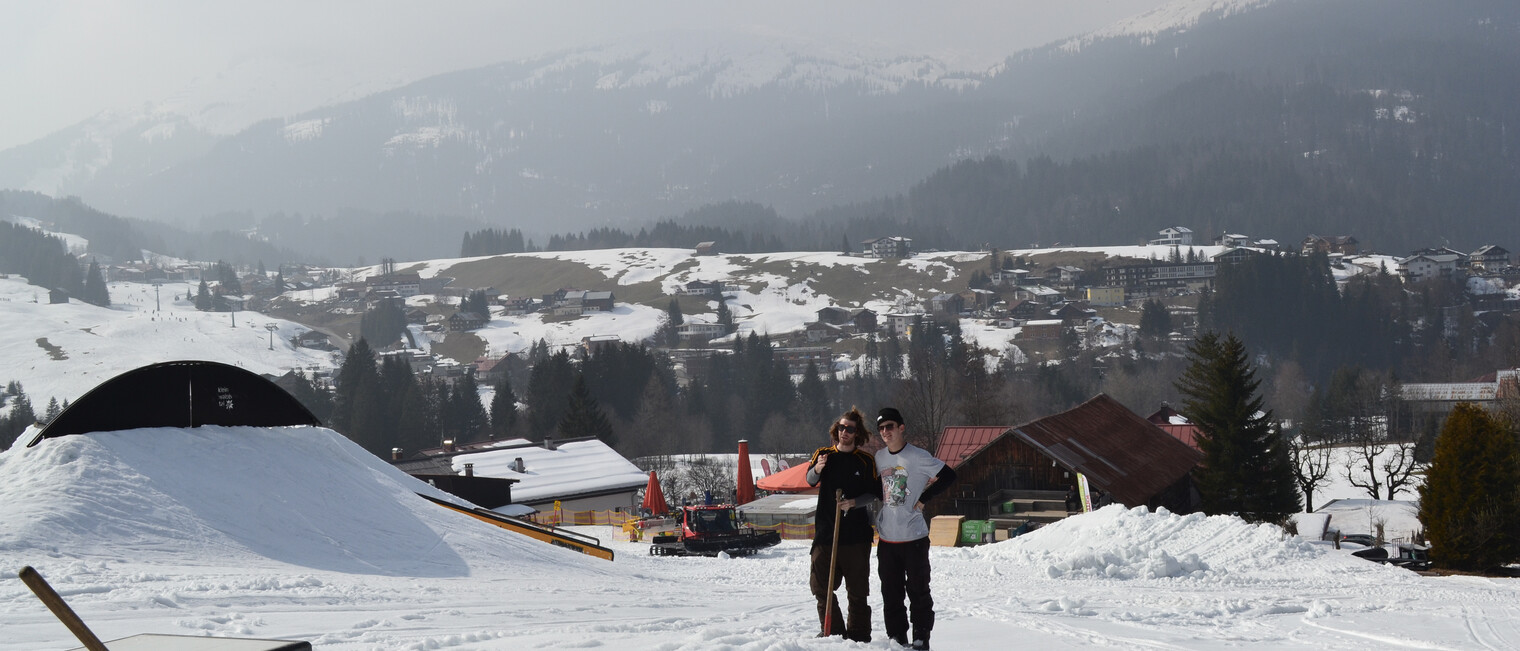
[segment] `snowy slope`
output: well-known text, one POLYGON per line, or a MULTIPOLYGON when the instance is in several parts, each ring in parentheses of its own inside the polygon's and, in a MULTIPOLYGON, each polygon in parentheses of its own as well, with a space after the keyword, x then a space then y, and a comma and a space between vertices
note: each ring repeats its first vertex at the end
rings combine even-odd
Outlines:
POLYGON ((1060 46, 1065 50, 1075 52, 1099 40, 1129 37, 1139 37, 1148 40, 1163 33, 1175 31, 1184 31, 1193 27, 1205 16, 1226 17, 1233 14, 1243 13, 1270 4, 1275 0, 1173 0, 1147 12, 1117 22, 1101 29, 1064 41, 1060 46))
POLYGON ((39 414, 51 398, 73 400, 113 376, 152 363, 183 359, 200 359, 238 365, 253 372, 280 375, 294 368, 331 368, 334 362, 329 353, 294 347, 289 340, 310 328, 253 312, 219 313, 197 311, 190 300, 175 300, 176 293, 185 297, 194 290, 189 285, 163 285, 156 300, 154 286, 138 283, 110 283, 112 307, 103 308, 72 300, 67 304, 49 305, 47 291, 14 276, 0 279, 0 330, 8 334, 0 342, 0 382, 19 381, 39 414), (271 344, 271 334, 264 325, 276 325, 271 344))
MULTIPOLYGON (((144 632, 306 639, 323 649, 559 648, 704 649, 885 649, 879 586, 872 585, 875 641, 867 645, 816 639, 815 609, 806 587, 808 543, 793 540, 744 559, 651 557, 645 544, 615 541, 611 527, 585 527, 618 554, 610 563, 528 540, 426 503, 411 492, 431 492, 325 428, 204 428, 192 430, 155 429, 66 437, 0 452, 0 567, 35 566, 105 640, 144 632)), ((978 648, 1003 638, 1028 648, 1511 648, 1520 643, 1514 580, 1421 577, 1227 517, 1182 516, 1111 507, 1064 521, 1011 541, 976 548, 933 548, 936 648, 978 648)), ((77 645, 18 580, 0 578, 0 649, 65 649, 77 645)))

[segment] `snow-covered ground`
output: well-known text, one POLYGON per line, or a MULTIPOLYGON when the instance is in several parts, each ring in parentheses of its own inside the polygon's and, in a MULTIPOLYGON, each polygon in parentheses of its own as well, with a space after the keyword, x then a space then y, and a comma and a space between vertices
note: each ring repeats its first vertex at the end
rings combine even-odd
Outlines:
MULTIPOLYGON (((883 266, 902 266, 924 276, 924 284, 953 281, 960 273, 955 265, 985 261, 989 253, 970 251, 920 252, 905 260, 888 260, 829 252, 789 252, 695 256, 690 249, 626 248, 578 251, 541 252, 423 261, 409 266, 425 279, 447 274, 451 266, 499 257, 526 257, 579 263, 602 274, 611 288, 656 281, 666 295, 675 296, 691 281, 722 281, 741 337, 751 332, 776 335, 800 331, 807 323, 817 320, 818 309, 833 305, 868 308, 881 315, 896 312, 918 312, 933 293, 899 289, 888 295, 857 302, 830 295, 817 289, 817 274, 845 266, 869 278, 883 266)), ((576 345, 584 336, 617 334, 629 342, 645 338, 657 331, 663 310, 640 305, 620 304, 613 314, 587 315, 581 319, 545 322, 541 314, 495 318, 485 329, 476 332, 497 352, 525 350, 541 337, 552 346, 576 345)), ((1029 256, 1075 252, 1142 259, 1165 259, 1173 252, 1170 246, 1123 246, 1063 247, 1006 251, 1009 256, 1029 256)), ((1019 328, 1001 328, 978 320, 962 319, 964 337, 991 350, 1023 357, 1013 342, 1019 328)), ((1098 339, 1106 346, 1124 342, 1126 326, 1107 325, 1098 339)), ((708 311, 685 315, 694 321, 715 322, 717 301, 707 301, 708 311)), ((1225 249, 1217 246, 1192 246, 1199 254, 1214 255, 1225 249)), ((379 272, 379 266, 355 269, 357 279, 379 272)))
POLYGON ((163 285, 155 298, 155 286, 139 283, 110 283, 112 306, 103 308, 73 300, 66 304, 49 305, 48 292, 19 277, 0 278, 0 356, 0 382, 19 381, 39 415, 51 398, 73 401, 97 385, 121 373, 153 363, 187 359, 209 360, 237 365, 254 372, 280 375, 294 368, 333 368, 333 359, 328 353, 293 346, 290 339, 310 328, 253 312, 221 313, 196 311, 190 299, 175 300, 175 295, 188 296, 195 288, 184 284, 163 285), (266 325, 276 326, 272 336, 266 325))
MULTIPOLYGON (((306 639, 322 649, 487 649, 612 647, 638 649, 885 649, 879 590, 873 585, 875 641, 867 645, 816 638, 815 608, 806 586, 808 544, 792 540, 748 558, 651 558, 644 544, 615 541, 610 528, 585 528, 618 554, 615 562, 602 561, 528 539, 429 504, 412 493, 437 493, 326 429, 205 427, 192 430, 140 430, 58 438, 0 452, 0 649, 66 649, 78 644, 13 575, 23 565, 35 566, 104 640, 145 632, 306 639)), ((1226 517, 1180 516, 1114 506, 1053 525, 1014 540, 976 548, 933 548, 936 648, 1314 648, 1513 648, 1520 644, 1520 582, 1507 579, 1423 577, 1226 517)))

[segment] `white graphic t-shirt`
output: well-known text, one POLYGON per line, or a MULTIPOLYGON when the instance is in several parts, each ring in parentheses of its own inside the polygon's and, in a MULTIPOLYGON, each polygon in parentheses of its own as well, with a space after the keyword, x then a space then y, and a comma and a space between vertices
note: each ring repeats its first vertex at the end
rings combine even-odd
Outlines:
POLYGON ((896 455, 883 448, 875 452, 875 459, 882 483, 883 493, 882 507, 878 516, 877 528, 880 539, 891 542, 905 542, 927 537, 929 532, 927 523, 922 513, 914 508, 928 483, 938 474, 944 463, 923 449, 907 444, 896 455))

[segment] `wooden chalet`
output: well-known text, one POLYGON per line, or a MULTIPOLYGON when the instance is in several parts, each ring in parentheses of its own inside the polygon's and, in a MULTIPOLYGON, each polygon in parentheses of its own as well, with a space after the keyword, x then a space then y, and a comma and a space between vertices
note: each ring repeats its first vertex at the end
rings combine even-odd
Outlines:
POLYGON ((1077 407, 1015 427, 949 427, 943 432, 935 455, 955 469, 958 476, 950 504, 931 505, 936 515, 954 514, 973 519, 1015 519, 1043 522, 1059 519, 1080 508, 1075 502, 1078 472, 1086 476, 1090 490, 1113 502, 1130 506, 1163 507, 1181 514, 1196 510, 1197 498, 1190 474, 1203 455, 1102 393, 1077 407))
POLYGON ((478 313, 469 311, 459 311, 449 317, 447 321, 449 331, 457 332, 478 329, 485 326, 489 321, 487 317, 478 313))

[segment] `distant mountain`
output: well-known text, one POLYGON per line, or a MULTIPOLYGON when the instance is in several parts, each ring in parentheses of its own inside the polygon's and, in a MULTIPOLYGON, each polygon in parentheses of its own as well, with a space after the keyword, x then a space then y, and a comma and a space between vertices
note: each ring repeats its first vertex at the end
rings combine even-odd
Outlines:
MULTIPOLYGON (((1172 224, 1190 224, 1206 236, 1227 229, 1287 240, 1318 231, 1344 233, 1396 250, 1444 236, 1461 245, 1520 240, 1516 126, 1520 113, 1520 4, 1490 0, 1434 4, 1423 0, 1180 0, 1097 32, 1019 53, 987 72, 960 73, 931 58, 862 54, 827 46, 734 34, 665 34, 640 41, 451 73, 286 119, 269 120, 222 139, 203 136, 187 121, 173 139, 149 140, 158 129, 147 122, 108 131, 109 157, 84 125, 39 143, 0 152, 0 185, 77 195, 105 211, 142 218, 179 220, 230 213, 245 222, 280 213, 283 219, 394 214, 443 217, 544 236, 606 226, 630 228, 720 202, 752 202, 821 224, 816 241, 736 223, 799 248, 834 247, 841 230, 861 239, 897 229, 932 246, 1023 246, 1036 242, 1132 242, 1172 224), (990 155, 1015 163, 1000 172, 962 163, 990 155), (956 169, 982 176, 986 189, 956 178, 956 169)), ((429 253, 383 248, 402 259, 437 255, 429 253)))
POLYGON ((229 211, 333 214, 343 209, 471 216, 506 225, 560 224, 565 228, 640 222, 726 199, 754 200, 794 215, 827 204, 892 192, 961 155, 982 152, 1001 122, 991 113, 944 120, 972 100, 984 75, 957 73, 929 57, 873 58, 820 46, 731 34, 667 34, 652 40, 440 75, 401 88, 287 119, 261 122, 202 151, 153 169, 111 170, 112 160, 86 164, 70 151, 54 154, 48 169, 70 164, 98 172, 44 176, 32 161, 78 140, 77 136, 0 153, 0 186, 10 185, 73 194, 114 213, 178 220, 229 211))
POLYGON ((1007 247, 1056 242, 1085 244, 1145 241, 1166 226, 1187 225, 1205 239, 1233 231, 1292 242, 1311 234, 1352 234, 1366 246, 1390 252, 1447 244, 1469 251, 1485 243, 1520 243, 1520 58, 1520 5, 1499 2, 1431 3, 1412 0, 1280 0, 1270 3, 1238 3, 1162 31, 1119 30, 1111 37, 1073 40, 1015 56, 977 91, 1013 97, 1011 105, 1024 116, 995 159, 962 162, 943 168, 896 199, 839 206, 820 216, 864 237, 888 225, 928 246, 954 247, 981 242, 1007 247))

